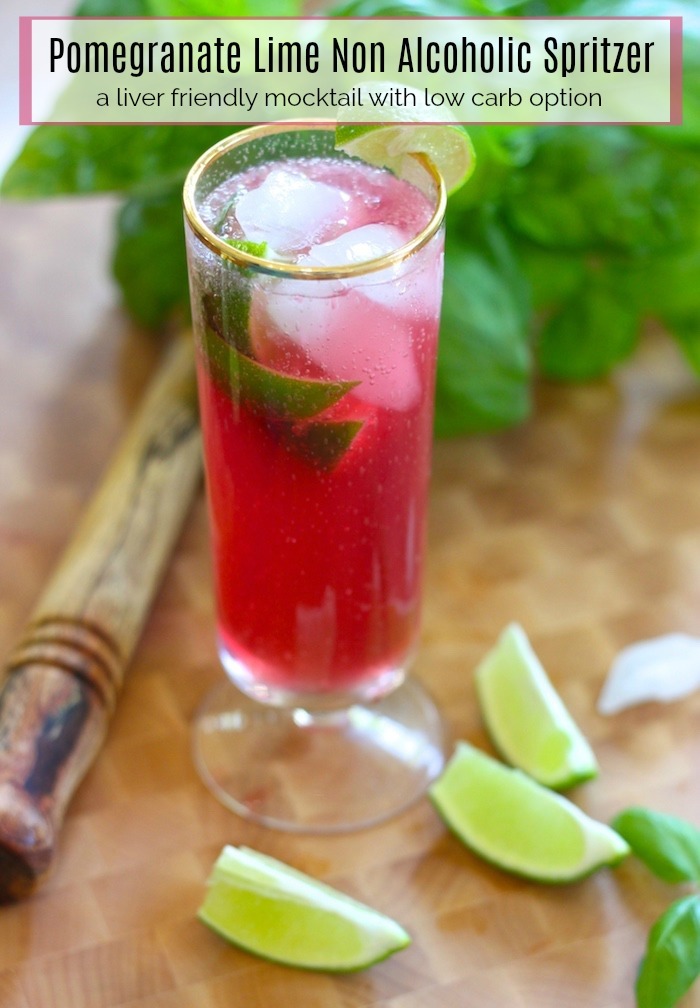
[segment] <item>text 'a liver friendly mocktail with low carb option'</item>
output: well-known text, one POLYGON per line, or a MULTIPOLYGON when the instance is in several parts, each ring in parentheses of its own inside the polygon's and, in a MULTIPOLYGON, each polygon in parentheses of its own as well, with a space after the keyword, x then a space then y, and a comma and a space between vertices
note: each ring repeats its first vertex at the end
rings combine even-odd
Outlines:
POLYGON ((333 151, 332 130, 303 129, 278 137, 261 127, 260 149, 238 156, 235 174, 229 167, 210 178, 197 199, 198 230, 217 236, 214 242, 189 228, 188 252, 216 592, 219 651, 229 677, 243 693, 266 704, 321 711, 389 695, 403 682, 418 634, 432 428, 434 376, 442 280, 443 234, 436 212, 439 184, 429 164, 412 158, 415 182, 333 151))

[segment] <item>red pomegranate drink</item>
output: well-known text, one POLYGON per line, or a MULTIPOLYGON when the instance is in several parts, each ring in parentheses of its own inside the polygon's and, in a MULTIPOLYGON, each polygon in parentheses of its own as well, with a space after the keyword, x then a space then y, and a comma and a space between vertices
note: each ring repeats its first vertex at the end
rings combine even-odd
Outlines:
MULTIPOLYGON (((443 248, 438 234, 420 250, 385 268, 343 278, 293 278, 262 273, 218 275, 208 249, 190 249, 198 281, 193 292, 199 348, 199 385, 214 558, 220 652, 228 672, 242 688, 262 698, 282 694, 377 694, 395 686, 414 647, 418 624, 443 248), (282 404, 267 384, 279 383, 282 404), (240 365, 251 370, 249 389, 240 365)), ((420 189, 385 170, 356 161, 304 156, 254 166, 215 187, 199 211, 202 218, 219 237, 266 260, 321 270, 371 262, 398 251, 427 227, 434 209, 420 189)))
POLYGON ((219 653, 230 680, 244 694, 265 705, 314 712, 337 709, 387 696, 400 686, 417 643, 443 255, 439 179, 428 162, 412 157, 412 181, 334 151, 332 129, 295 127, 280 139, 264 126, 245 133, 259 135, 259 149, 239 151, 234 171, 214 147, 202 169, 194 208, 187 208, 189 265, 215 581, 219 653))
POLYGON ((413 254, 375 270, 337 277, 327 273, 391 256, 420 235, 432 219, 433 206, 416 185, 357 160, 312 156, 282 159, 253 166, 217 185, 199 210, 203 221, 234 250, 310 270, 316 279, 225 267, 222 274, 209 249, 191 243, 194 312, 199 350, 199 381, 215 571, 220 652, 228 672, 243 689, 264 700, 296 695, 378 695, 395 685, 412 653, 418 631, 432 429, 434 373, 442 280, 443 245, 439 234, 413 254))

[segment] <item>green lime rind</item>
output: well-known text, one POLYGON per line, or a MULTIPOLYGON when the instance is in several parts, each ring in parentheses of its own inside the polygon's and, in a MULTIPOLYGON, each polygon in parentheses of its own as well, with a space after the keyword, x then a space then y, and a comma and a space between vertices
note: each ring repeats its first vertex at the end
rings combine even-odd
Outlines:
POLYGON ((442 775, 429 787, 430 798, 446 824, 464 844, 476 854, 498 868, 528 880, 551 884, 575 883, 602 867, 616 865, 631 852, 624 839, 607 825, 591 818, 569 800, 539 784, 522 771, 508 767, 465 742, 460 742, 442 775))
POLYGON ((222 937, 241 948, 268 960, 303 969, 327 972, 356 972, 381 961, 410 943, 410 936, 397 922, 360 902, 276 860, 249 849, 226 846, 221 853, 209 878, 206 896, 197 914, 201 921, 222 937))
POLYGON ((513 622, 504 630, 495 646, 476 667, 475 680, 479 704, 484 723, 495 748, 506 761, 527 773, 541 784, 561 791, 597 776, 599 769, 594 752, 553 686, 522 628, 513 622))
POLYGON ((344 149, 345 146, 366 135, 372 128, 362 124, 355 124, 349 123, 347 124, 337 123, 335 133, 335 146, 340 149, 344 149))
POLYGON ((241 401, 253 411, 263 416, 291 422, 314 417, 336 403, 352 389, 358 385, 359 381, 327 381, 294 377, 271 369, 249 357, 223 339, 213 329, 206 327, 203 338, 205 355, 213 378, 228 389, 237 392, 241 401))
MULTIPOLYGON (((359 381, 331 381, 303 379, 276 371, 254 359, 249 333, 250 293, 247 270, 224 264, 229 274, 220 294, 209 291, 203 294, 201 304, 204 320, 203 349, 209 370, 214 380, 257 415, 273 423, 281 441, 310 463, 322 470, 333 469, 346 453, 364 423, 359 420, 310 420, 339 401, 345 394, 358 385, 359 381)), ((268 251, 268 243, 226 238, 227 245, 252 255, 262 258, 268 251)))
MULTIPOLYGON (((249 329, 250 299, 250 284, 251 270, 223 259, 220 267, 224 272, 218 291, 213 286, 202 294, 201 305, 206 324, 221 336, 225 333, 238 350, 250 356, 252 352, 249 329)), ((233 248, 259 258, 264 258, 268 252, 267 242, 254 242, 240 239, 224 238, 224 242, 233 248)))
POLYGON ((250 308, 250 295, 246 279, 237 272, 232 264, 228 263, 223 267, 231 273, 230 279, 221 293, 205 292, 200 300, 206 327, 214 332, 223 340, 223 333, 226 333, 230 341, 238 351, 250 357, 252 351, 248 324, 250 308))
POLYGON ((349 449, 356 436, 364 425, 361 420, 333 421, 311 421, 288 428, 285 432, 284 439, 296 452, 318 467, 329 470, 335 467, 349 449))

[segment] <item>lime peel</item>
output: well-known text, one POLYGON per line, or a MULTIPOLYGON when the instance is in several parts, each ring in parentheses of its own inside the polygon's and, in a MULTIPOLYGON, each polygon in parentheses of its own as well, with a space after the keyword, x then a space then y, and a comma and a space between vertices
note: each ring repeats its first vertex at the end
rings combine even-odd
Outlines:
POLYGON ((557 789, 564 789, 597 776, 598 766, 593 750, 576 724, 553 686, 522 627, 513 622, 504 630, 495 646, 478 665, 475 674, 477 693, 484 722, 495 748, 508 762, 526 772, 541 784, 557 789))
POLYGON ((222 937, 248 951, 270 960, 305 969, 333 972, 348 972, 364 969, 410 944, 410 936, 397 922, 347 895, 277 860, 250 849, 227 845, 223 849, 211 873, 205 898, 198 912, 198 918, 222 937))
POLYGON ((207 327, 204 332, 203 343, 207 361, 213 378, 226 388, 235 387, 240 397, 252 410, 265 416, 291 422, 315 417, 336 403, 360 383, 356 381, 334 381, 301 378, 271 369, 243 353, 223 339, 214 328, 207 327))
POLYGON ((566 798, 542 786, 521 771, 510 768, 465 742, 460 742, 442 775, 430 786, 429 794, 436 808, 450 829, 474 852, 499 868, 534 881, 557 884, 579 881, 599 868, 617 864, 629 854, 630 848, 624 839, 607 825, 591 818, 566 798))
MULTIPOLYGON (((448 196, 460 188, 470 178, 475 166, 474 149, 466 129, 448 114, 439 115, 434 108, 428 108, 419 90, 402 86, 402 90, 413 92, 415 96, 415 106, 395 108, 386 104, 367 109, 365 115, 375 121, 359 123, 343 121, 344 110, 340 114, 336 129, 336 148, 376 166, 386 167, 400 175, 406 155, 426 154, 442 176, 448 196)), ((389 82, 376 82, 362 85, 362 90, 375 92, 390 91, 398 86, 389 82)))

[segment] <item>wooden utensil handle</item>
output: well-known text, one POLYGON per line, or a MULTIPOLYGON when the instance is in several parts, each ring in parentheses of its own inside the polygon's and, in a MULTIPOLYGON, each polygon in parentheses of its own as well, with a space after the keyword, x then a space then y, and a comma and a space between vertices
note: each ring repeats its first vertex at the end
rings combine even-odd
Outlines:
POLYGON ((54 856, 58 834, 68 802, 100 748, 123 681, 124 672, 137 641, 165 565, 201 477, 201 456, 191 340, 184 336, 176 341, 162 364, 78 528, 33 613, 24 636, 8 661, 6 681, 0 697, 0 900, 7 901, 25 897, 47 873, 54 856))

